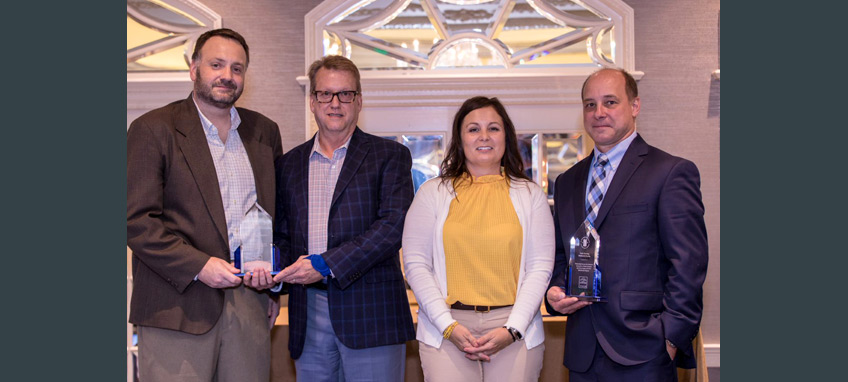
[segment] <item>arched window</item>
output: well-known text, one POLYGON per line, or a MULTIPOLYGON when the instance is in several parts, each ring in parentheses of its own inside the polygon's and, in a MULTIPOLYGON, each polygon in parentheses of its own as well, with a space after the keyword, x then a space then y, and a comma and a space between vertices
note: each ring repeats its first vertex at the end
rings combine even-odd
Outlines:
POLYGON ((632 9, 618 1, 518 0, 354 0, 337 2, 325 2, 307 17, 307 24, 315 27, 314 33, 322 38, 310 41, 315 59, 323 55, 340 54, 352 59, 363 70, 388 70, 419 71, 460 68, 483 68, 526 69, 616 66, 632 69, 632 23, 632 9))
POLYGON ((127 69, 128 77, 141 73, 184 72, 188 70, 194 42, 202 32, 221 27, 221 17, 199 2, 191 0, 127 0, 127 69))

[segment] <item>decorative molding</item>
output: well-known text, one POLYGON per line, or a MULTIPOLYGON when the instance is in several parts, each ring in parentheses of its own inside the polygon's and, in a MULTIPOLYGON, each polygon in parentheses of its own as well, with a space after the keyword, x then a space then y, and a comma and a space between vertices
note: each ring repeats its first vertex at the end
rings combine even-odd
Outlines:
MULTIPOLYGON (((551 111, 550 105, 580 105, 580 91, 583 82, 588 75, 607 63, 599 63, 560 67, 533 67, 415 70, 360 70, 364 104, 359 120, 381 121, 394 116, 395 108, 408 108, 408 116, 419 116, 434 108, 457 108, 464 100, 477 95, 496 96, 507 105, 527 106, 526 110, 550 107, 534 118, 539 120, 563 117, 560 111, 551 111)), ((609 18, 616 43, 612 52, 615 63, 639 79, 645 74, 635 70, 634 12, 632 8, 621 0, 583 0, 579 4, 609 18)), ((328 27, 354 5, 362 3, 362 0, 325 0, 304 16, 305 72, 310 64, 324 55, 323 30, 339 29, 338 24, 328 27)), ((309 96, 305 89, 304 96, 307 100, 305 110, 306 119, 305 136, 309 137, 315 132, 315 125, 309 107, 309 96)), ((576 122, 569 119, 563 131, 578 131, 580 126, 570 126, 576 122)), ((306 76, 299 76, 296 80, 305 88, 310 86, 306 76)), ((373 17, 369 17, 364 23, 373 23, 373 17)))
POLYGON ((190 79, 187 73, 179 73, 185 79, 164 79, 160 78, 153 80, 131 81, 127 80, 127 110, 142 110, 147 111, 167 104, 177 100, 186 98, 193 88, 193 84, 190 79))
POLYGON ((127 78, 127 83, 136 82, 160 83, 167 82, 191 82, 189 74, 186 70, 181 72, 146 72, 128 73, 127 78))
POLYGON ((704 344, 704 351, 706 362, 707 367, 713 367, 717 368, 720 367, 720 344, 704 344))
MULTIPOLYGON (((581 103, 580 92, 585 77, 597 69, 589 68, 579 75, 560 75, 536 71, 528 72, 517 75, 513 72, 511 76, 501 76, 502 71, 494 70, 490 71, 480 70, 463 75, 455 74, 448 75, 432 73, 422 76, 382 75, 362 78, 363 94, 363 114, 369 108, 398 107, 426 107, 441 106, 456 107, 468 98, 479 95, 495 96, 508 105, 540 105, 577 104, 581 103)), ((301 76, 296 79, 305 89, 309 83, 307 76, 301 76)), ((642 78, 644 72, 631 72, 637 80, 642 78)))

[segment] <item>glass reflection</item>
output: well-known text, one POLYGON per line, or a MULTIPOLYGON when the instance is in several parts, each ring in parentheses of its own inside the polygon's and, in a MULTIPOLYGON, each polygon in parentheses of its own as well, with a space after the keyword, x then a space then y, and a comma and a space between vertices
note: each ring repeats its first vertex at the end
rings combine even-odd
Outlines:
POLYGON ((177 26, 188 27, 203 26, 202 22, 182 12, 178 13, 175 9, 171 7, 167 8, 158 3, 147 0, 128 0, 127 5, 148 18, 153 21, 177 26))
POLYGON ((550 200, 553 198, 553 187, 557 176, 564 172, 584 157, 582 147, 582 135, 578 133, 545 133, 543 134, 518 134, 518 141, 519 151, 525 167, 525 173, 545 190, 550 200))
POLYGON ((399 136, 395 135, 383 135, 382 138, 400 142, 409 149, 412 157, 412 175, 414 190, 416 193, 420 186, 426 181, 439 175, 440 171, 439 167, 444 157, 444 135, 439 134, 435 135, 431 134, 404 134, 399 136))
MULTIPOLYGON (((429 19, 426 13, 418 0, 414 0, 394 18, 384 25, 363 33, 369 36, 416 52, 425 53, 429 52, 437 41, 439 40, 439 36, 429 19)), ((404 67, 404 62, 400 60, 393 64, 399 67, 404 67)))
POLYGON ((412 176, 415 193, 425 181, 438 176, 440 172, 439 167, 444 157, 444 139, 443 135, 405 135, 402 136, 402 143, 410 150, 412 157, 412 176))
POLYGON ((336 55, 344 55, 349 54, 349 52, 345 52, 342 47, 343 46, 341 41, 337 35, 324 31, 323 34, 323 42, 324 54, 325 56, 336 55))
POLYGON ((535 182, 541 185, 539 176, 540 172, 540 166, 541 162, 539 156, 539 134, 517 134, 519 152, 523 161, 525 174, 535 182))
POLYGON ((549 199, 553 199, 555 181, 557 177, 579 161, 583 159, 585 155, 583 148, 583 139, 581 133, 548 133, 542 135, 544 153, 543 164, 545 168, 542 187, 546 190, 549 199))
POLYGON ((343 14, 329 23, 331 24, 344 20, 346 22, 358 22, 363 21, 380 13, 384 9, 394 2, 396 0, 363 0, 349 9, 347 14, 343 14))
MULTIPOLYGON (((527 13, 534 11, 525 1, 517 1, 516 6, 498 38, 515 52, 520 52, 526 49, 531 50, 544 44, 540 43, 553 40, 561 36, 576 30, 572 27, 558 24, 540 15, 532 18, 527 17, 527 13)), ((520 61, 515 65, 542 65, 567 63, 572 64, 584 64, 592 62, 584 44, 573 44, 557 50, 543 49, 538 49, 535 53, 520 61)))
POLYGON ((568 0, 543 0, 543 1, 559 11, 575 16, 586 18, 603 18, 603 15, 581 5, 574 1, 568 0))
POLYGON ((487 29, 501 2, 500 1, 476 2, 455 2, 435 1, 436 10, 443 15, 444 25, 444 29, 451 35, 471 31, 482 33, 487 29))
POLYGON ((454 67, 507 66, 501 54, 498 53, 496 49, 483 40, 474 38, 475 39, 460 39, 453 42, 440 52, 436 58, 435 67, 454 67))
MULTIPOLYGON (((525 174, 542 187, 548 195, 548 199, 552 200, 554 193, 554 184, 557 177, 586 156, 583 147, 583 137, 581 133, 523 133, 517 134, 519 150, 525 169, 525 174)), ((398 135, 384 135, 380 137, 401 143, 409 149, 412 157, 412 174, 415 192, 425 181, 438 176, 440 172, 440 165, 444 157, 444 135, 418 134, 402 134, 398 135)))

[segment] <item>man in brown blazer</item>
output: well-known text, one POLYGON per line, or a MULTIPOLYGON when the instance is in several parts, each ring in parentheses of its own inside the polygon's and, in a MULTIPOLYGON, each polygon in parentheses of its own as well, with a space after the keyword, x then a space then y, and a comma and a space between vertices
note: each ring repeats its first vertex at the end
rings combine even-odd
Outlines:
POLYGON ((257 205, 273 217, 275 210, 275 163, 283 156, 278 126, 271 120, 256 112, 233 106, 242 93, 249 60, 248 47, 242 36, 230 29, 218 29, 202 34, 197 41, 189 70, 195 89, 188 98, 149 112, 134 121, 127 132, 127 242, 133 253, 132 263, 134 283, 129 321, 138 325, 140 379, 147 381, 268 381, 270 376, 269 295, 256 290, 274 285, 269 273, 260 271, 240 277, 234 275, 240 271, 231 265, 231 256, 241 242, 239 225, 246 212, 257 205))

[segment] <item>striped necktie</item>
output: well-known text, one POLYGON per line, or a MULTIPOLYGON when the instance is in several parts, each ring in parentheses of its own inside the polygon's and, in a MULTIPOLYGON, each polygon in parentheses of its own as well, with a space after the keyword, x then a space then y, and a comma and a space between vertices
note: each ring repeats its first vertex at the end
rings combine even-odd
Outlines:
POLYGON ((592 179, 590 189, 587 198, 587 219, 590 223, 594 223, 594 221, 600 208, 600 206, 604 196, 605 188, 604 180, 606 176, 606 172, 605 168, 609 161, 605 153, 600 153, 595 164, 592 175, 592 179))

